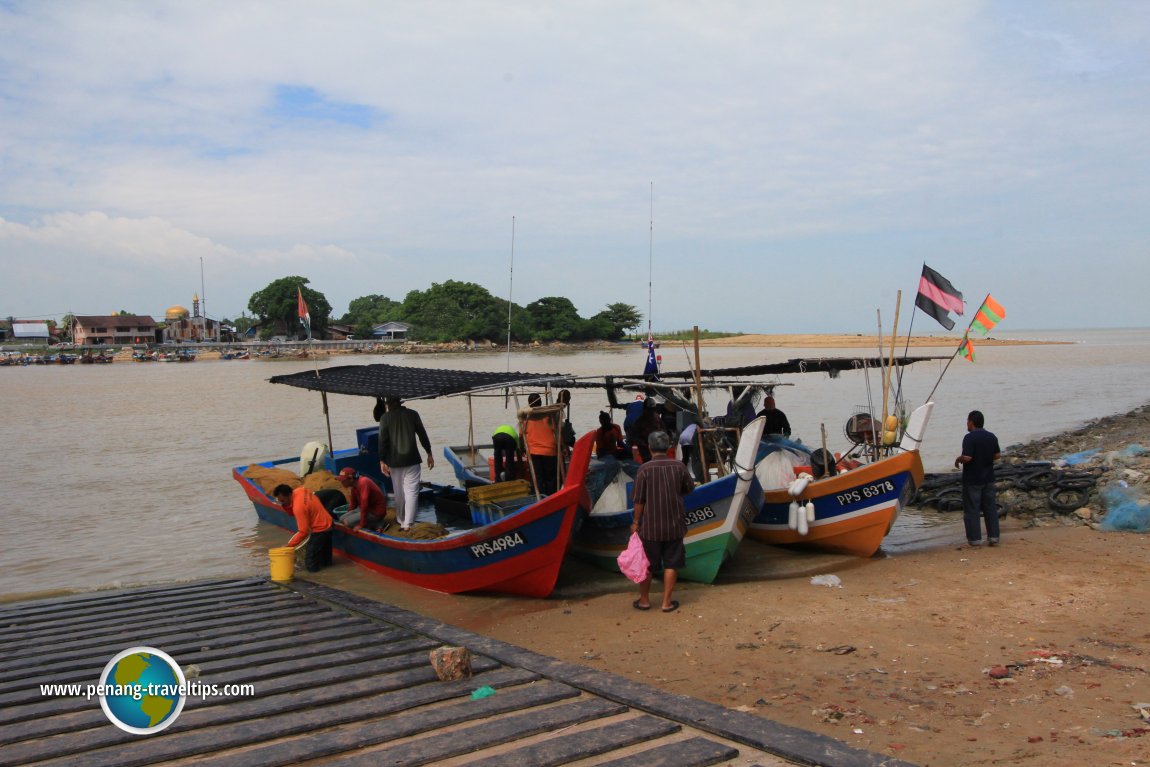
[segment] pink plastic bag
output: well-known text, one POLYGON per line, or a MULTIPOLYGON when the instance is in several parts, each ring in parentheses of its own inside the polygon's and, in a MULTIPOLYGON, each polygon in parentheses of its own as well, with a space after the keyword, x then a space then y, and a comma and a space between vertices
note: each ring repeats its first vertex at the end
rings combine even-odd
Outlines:
POLYGON ((627 547, 617 558, 618 565, 623 574, 635 583, 640 583, 648 577, 649 565, 642 543, 637 533, 632 533, 627 547))

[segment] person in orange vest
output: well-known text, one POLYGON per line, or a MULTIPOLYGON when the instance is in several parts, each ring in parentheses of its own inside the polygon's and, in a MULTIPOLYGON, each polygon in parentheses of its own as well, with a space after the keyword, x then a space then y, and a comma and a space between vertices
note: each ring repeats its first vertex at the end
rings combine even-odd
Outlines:
POLYGON ((305 566, 308 572, 315 572, 332 564, 332 517, 314 492, 304 487, 293 489, 285 484, 279 484, 273 490, 272 495, 285 510, 293 514, 297 525, 297 531, 285 546, 293 548, 305 540, 307 544, 305 548, 305 566))
POLYGON ((522 430, 527 451, 533 468, 538 491, 542 494, 549 495, 557 492, 559 452, 556 435, 557 421, 552 413, 531 413, 530 409, 542 407, 542 400, 539 394, 531 393, 528 398, 528 408, 526 416, 522 411, 520 416, 526 418, 525 426, 522 430))

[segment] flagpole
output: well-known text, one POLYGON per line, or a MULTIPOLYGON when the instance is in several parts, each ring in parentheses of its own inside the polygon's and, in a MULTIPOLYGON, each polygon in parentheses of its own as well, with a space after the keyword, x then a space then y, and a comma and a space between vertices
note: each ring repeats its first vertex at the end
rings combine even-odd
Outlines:
MULTIPOLYGON (((971 320, 963 334, 962 339, 944 368, 934 386, 925 401, 930 402, 942 379, 964 344, 969 343, 969 333, 974 323, 978 316, 977 310, 972 317, 971 320)), ((980 307, 984 306, 990 297, 989 292, 980 307)))
MULTIPOLYGON (((906 344, 904 348, 904 357, 909 356, 909 348, 912 338, 913 324, 917 310, 917 291, 916 293, 916 300, 912 309, 912 313, 908 324, 906 344)), ((896 402, 901 393, 901 386, 905 366, 901 366, 897 372, 896 402)), ((927 266, 924 260, 923 269, 927 266)))
MULTIPOLYGON (((941 373, 936 383, 927 397, 924 402, 930 402, 935 392, 940 384, 943 377, 949 368, 950 365, 957 356, 962 344, 960 343, 959 347, 957 347, 941 373)), ((966 337, 964 333, 964 339, 966 337)))
POLYGON ((511 241, 511 248, 509 278, 508 314, 507 325, 507 371, 510 372, 510 363, 512 339, 512 310, 513 288, 514 257, 515 237, 515 216, 512 216, 511 241))

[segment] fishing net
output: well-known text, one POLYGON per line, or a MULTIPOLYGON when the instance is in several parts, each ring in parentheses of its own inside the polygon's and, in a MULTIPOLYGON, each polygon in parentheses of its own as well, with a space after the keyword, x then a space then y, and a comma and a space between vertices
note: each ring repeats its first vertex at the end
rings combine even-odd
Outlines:
POLYGON ((1119 485, 1112 485, 1101 490, 1101 496, 1107 510, 1106 514, 1100 525, 1100 529, 1108 531, 1150 532, 1150 504, 1145 501, 1141 493, 1136 489, 1119 485))
POLYGON ((322 490, 336 490, 348 497, 348 492, 331 472, 326 470, 315 471, 301 480, 296 473, 285 469, 260 466, 249 466, 242 474, 262 489, 264 493, 270 496, 274 488, 282 483, 294 489, 300 487, 305 487, 314 492, 322 490))

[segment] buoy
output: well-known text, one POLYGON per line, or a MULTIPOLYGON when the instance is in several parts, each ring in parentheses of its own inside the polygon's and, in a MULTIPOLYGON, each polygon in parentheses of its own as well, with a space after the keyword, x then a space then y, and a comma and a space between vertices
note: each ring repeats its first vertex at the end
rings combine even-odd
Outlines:
POLYGON ((804 510, 805 518, 808 523, 813 523, 816 518, 816 510, 812 501, 808 501, 805 506, 804 510))
POLYGON ((799 505, 796 501, 792 501, 789 505, 788 523, 788 527, 793 530, 797 529, 798 525, 799 509, 799 505))
POLYGON ((883 431, 882 443, 886 446, 894 445, 897 441, 897 432, 892 430, 883 431))
POLYGON ((792 482, 789 487, 789 493, 791 496, 796 498, 801 496, 807 487, 812 478, 812 476, 808 474, 802 474, 793 481, 792 482))
POLYGON ((805 512, 798 513, 798 520, 797 531, 800 536, 806 536, 809 529, 805 512))
POLYGON ((317 441, 313 441, 305 444, 301 450, 299 472, 301 478, 313 472, 327 468, 327 461, 329 454, 329 447, 325 444, 317 441))
POLYGON ((893 431, 897 430, 898 426, 898 418, 894 415, 888 415, 884 422, 884 430, 889 431, 893 431))

